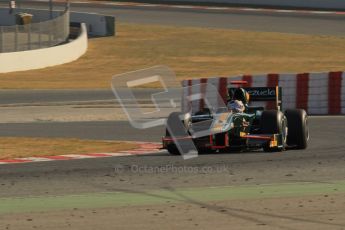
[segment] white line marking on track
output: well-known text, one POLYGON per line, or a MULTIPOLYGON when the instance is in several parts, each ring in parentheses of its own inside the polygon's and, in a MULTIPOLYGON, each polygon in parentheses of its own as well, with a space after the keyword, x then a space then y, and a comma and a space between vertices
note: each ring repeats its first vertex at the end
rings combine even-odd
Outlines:
POLYGON ((42 157, 29 157, 25 158, 17 158, 15 159, 22 160, 27 160, 33 162, 38 162, 49 161, 53 161, 53 159, 50 159, 42 157))
POLYGON ((82 155, 76 154, 71 154, 67 155, 61 155, 59 156, 66 157, 67 157, 75 159, 83 159, 92 158, 96 158, 93 156, 84 155, 80 154, 82 155))
POLYGON ((276 10, 276 12, 285 13, 291 13, 295 11, 291 10, 276 10))
POLYGON ((128 153, 123 153, 119 152, 117 153, 107 153, 107 155, 111 156, 109 157, 113 157, 128 156, 132 156, 132 154, 128 153))

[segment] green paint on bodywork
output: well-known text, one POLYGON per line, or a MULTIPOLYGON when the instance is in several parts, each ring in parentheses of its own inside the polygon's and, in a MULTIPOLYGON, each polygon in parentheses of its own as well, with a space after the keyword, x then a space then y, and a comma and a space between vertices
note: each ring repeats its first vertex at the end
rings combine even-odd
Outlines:
POLYGON ((156 205, 168 203, 195 203, 213 201, 244 199, 256 199, 300 196, 345 193, 345 181, 337 181, 339 182, 317 183, 274 184, 270 185, 261 185, 218 187, 195 188, 185 189, 132 192, 125 192, 103 193, 76 195, 52 196, 14 198, 0 198, 0 214, 21 213, 42 211, 65 210, 76 208, 80 209, 87 208, 97 208, 118 207, 129 206, 152 205, 156 205))

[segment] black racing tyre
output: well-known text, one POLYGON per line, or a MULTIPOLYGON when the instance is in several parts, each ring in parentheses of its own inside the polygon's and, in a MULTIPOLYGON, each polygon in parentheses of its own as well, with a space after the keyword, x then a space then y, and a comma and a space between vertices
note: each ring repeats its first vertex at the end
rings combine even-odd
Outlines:
MULTIPOLYGON (((170 143, 172 144, 168 144, 166 147, 167 151, 172 155, 180 155, 180 153, 177 147, 174 143, 170 143)), ((169 132, 167 128, 166 130, 166 137, 171 137, 171 136, 169 132)))
MULTIPOLYGON (((170 114, 167 120, 167 126, 169 126, 174 129, 176 129, 176 123, 175 125, 176 120, 176 116, 177 117, 183 114, 184 113, 178 112, 174 112, 170 114)), ((171 143, 166 146, 166 148, 171 155, 180 155, 180 153, 175 143, 171 143)), ((167 127, 166 129, 166 137, 171 137, 171 135, 167 127)), ((178 128, 177 130, 173 130, 173 132, 178 133, 180 133, 179 132, 178 128)), ((182 123, 183 125, 183 121, 181 121, 182 123)))
MULTIPOLYGON (((287 124, 286 119, 283 113, 279 111, 275 110, 269 110, 267 111, 263 111, 261 118, 261 127, 260 129, 262 134, 283 134, 284 140, 286 140, 285 135, 286 137, 286 128, 287 124)), ((282 149, 281 147, 270 148, 268 144, 263 147, 264 151, 267 152, 276 152, 284 150, 285 146, 284 142, 282 149)))
MULTIPOLYGON (((172 155, 180 155, 180 151, 179 153, 177 146, 173 143, 169 144, 166 147, 167 151, 172 155)), ((170 133, 169 132, 167 128, 166 130, 166 137, 171 137, 170 133)))
POLYGON ((168 144, 167 147, 167 151, 170 153, 168 154, 175 155, 181 155, 176 145, 174 144, 168 144))
POLYGON ((289 109, 285 111, 285 116, 287 117, 288 123, 288 127, 287 144, 292 147, 294 147, 298 149, 306 149, 308 144, 309 137, 308 116, 305 110, 301 109, 289 109))
MULTIPOLYGON (((184 114, 180 112, 172 112, 169 116, 167 120, 166 126, 171 128, 173 133, 180 134, 180 129, 177 128, 176 121, 179 122, 180 120, 182 125, 183 124, 183 120, 180 119, 180 116, 184 114)), ((168 128, 166 128, 166 137, 171 137, 171 135, 168 130, 168 128)))

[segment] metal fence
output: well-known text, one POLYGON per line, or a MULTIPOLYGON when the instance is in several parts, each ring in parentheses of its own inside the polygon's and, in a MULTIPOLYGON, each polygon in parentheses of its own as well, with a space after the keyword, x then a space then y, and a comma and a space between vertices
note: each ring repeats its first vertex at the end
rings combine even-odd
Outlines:
POLYGON ((66 42, 69 36, 69 26, 70 20, 69 7, 66 5, 66 9, 60 13, 54 18, 50 20, 23 25, 4 26, 0 26, 0 53, 23 51, 44 48, 50 47, 66 42))

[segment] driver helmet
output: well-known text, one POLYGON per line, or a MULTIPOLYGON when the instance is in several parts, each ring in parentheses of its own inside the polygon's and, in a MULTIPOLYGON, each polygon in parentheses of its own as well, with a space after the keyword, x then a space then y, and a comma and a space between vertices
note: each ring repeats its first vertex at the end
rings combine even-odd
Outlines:
POLYGON ((237 100, 233 100, 229 102, 228 105, 228 109, 233 112, 236 113, 243 113, 245 109, 245 107, 242 101, 237 100))

